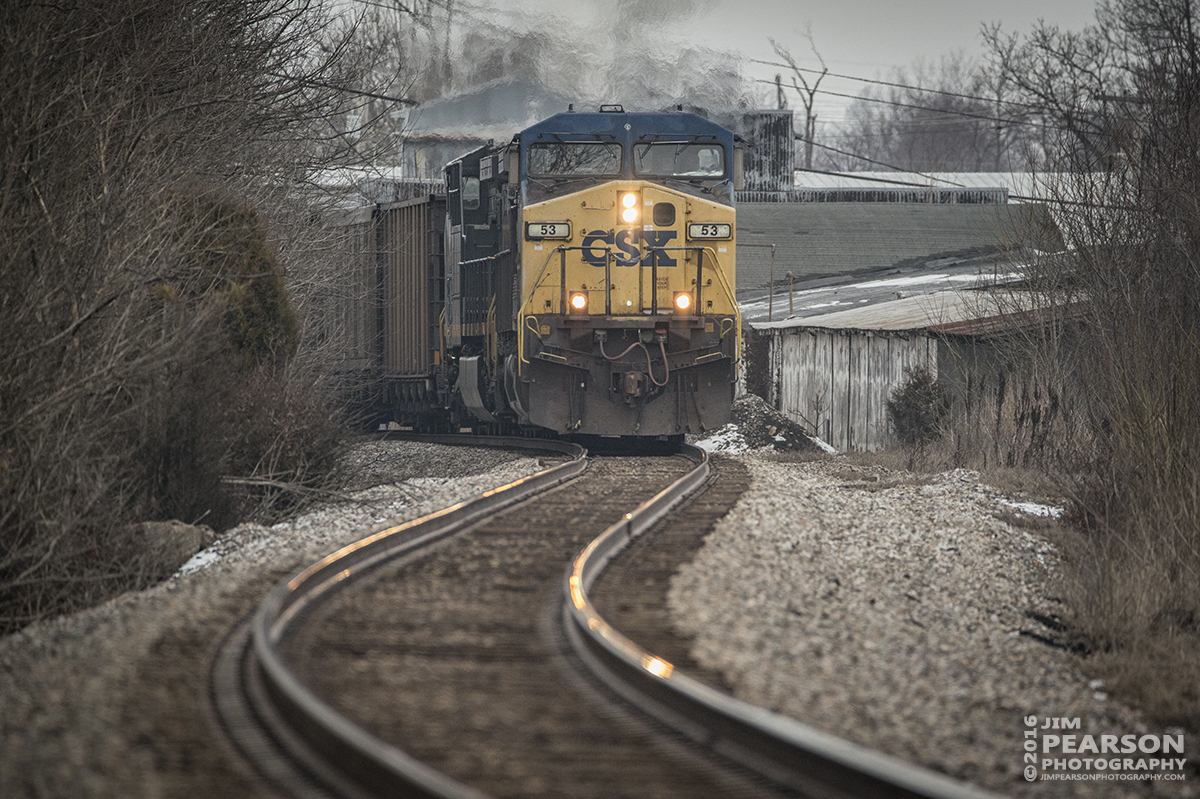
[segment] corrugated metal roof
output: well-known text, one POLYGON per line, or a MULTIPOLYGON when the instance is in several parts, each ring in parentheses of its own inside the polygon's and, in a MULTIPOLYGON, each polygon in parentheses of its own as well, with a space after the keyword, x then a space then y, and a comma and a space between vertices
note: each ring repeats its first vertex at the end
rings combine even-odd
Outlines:
POLYGON ((849 330, 873 330, 898 332, 924 330, 949 334, 981 335, 1024 326, 1037 320, 1031 311, 1037 307, 1037 298, 1032 292, 1005 290, 1001 291, 944 291, 920 295, 843 311, 776 322, 763 322, 752 325, 757 329, 815 328, 849 330))
POLYGON ((899 185, 937 188, 958 187, 974 189, 1007 188, 1010 195, 1017 198, 1050 196, 1047 187, 1058 183, 1059 175, 1027 172, 989 172, 955 173, 948 172, 914 173, 894 171, 868 171, 834 174, 797 170, 794 177, 795 188, 840 189, 895 188, 899 185))
POLYGON ((1006 187, 935 187, 894 185, 883 187, 878 186, 821 188, 808 187, 783 191, 743 190, 736 192, 737 203, 912 203, 935 204, 979 204, 1002 205, 1008 203, 1009 192, 1006 187))
MULTIPOLYGON (((1046 252, 1061 249, 1061 241, 1043 241, 1045 232, 1052 229, 1038 206, 891 204, 753 203, 737 205, 738 244, 775 245, 774 280, 781 281, 790 270, 797 279, 870 271, 950 257, 969 257, 1031 244, 1046 252)), ((758 246, 741 248, 738 253, 737 288, 741 290, 764 286, 771 282, 770 249, 758 246)))

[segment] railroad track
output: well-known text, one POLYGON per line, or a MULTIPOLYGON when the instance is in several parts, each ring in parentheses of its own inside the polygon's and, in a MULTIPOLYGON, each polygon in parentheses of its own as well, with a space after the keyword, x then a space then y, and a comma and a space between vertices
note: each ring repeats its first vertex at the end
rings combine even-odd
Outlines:
MULTIPOLYGON (((316 563, 277 588, 246 627, 233 634, 214 668, 214 694, 223 723, 244 752, 283 793, 292 796, 564 797, 890 796, 981 797, 987 794, 838 739, 734 699, 687 654, 687 642, 674 637, 664 610, 668 577, 748 484, 744 467, 730 460, 713 471, 705 453, 688 448, 687 457, 583 458, 583 452, 551 469, 425 519, 376 534, 316 563), (675 514, 669 511, 696 491, 700 496, 675 514), (633 641, 654 641, 653 653, 633 641)), ((567 445, 536 441, 538 448, 567 445)))

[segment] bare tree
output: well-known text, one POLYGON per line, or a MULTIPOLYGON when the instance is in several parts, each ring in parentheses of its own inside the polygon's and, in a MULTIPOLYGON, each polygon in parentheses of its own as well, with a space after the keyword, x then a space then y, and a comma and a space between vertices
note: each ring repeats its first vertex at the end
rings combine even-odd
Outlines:
POLYGON ((848 109, 848 119, 838 140, 842 158, 835 164, 842 169, 878 168, 880 164, 911 171, 981 171, 1020 168, 1024 152, 1021 146, 1027 133, 1020 119, 1013 117, 1011 105, 1003 98, 1007 84, 987 76, 973 60, 958 52, 941 58, 936 64, 920 60, 907 69, 896 70, 890 79, 868 87, 848 109))
MULTIPOLYGON (((997 65, 1057 136, 1060 147, 1050 164, 1062 177, 1051 186, 1070 258, 1040 261, 1030 280, 1044 290, 1044 312, 1057 317, 1056 329, 1078 333, 1067 357, 1056 359, 1063 382, 1075 385, 1091 420, 1073 447, 1084 456, 1075 465, 1073 489, 1084 540, 1072 557, 1074 629, 1098 652, 1164 654, 1127 670, 1130 683, 1179 685, 1178 675, 1199 648, 1194 619, 1200 616, 1200 483, 1195 463, 1200 446, 1200 165, 1200 49, 1197 45, 1197 4, 1191 0, 1117 0, 1100 4, 1094 25, 1076 34, 1039 26, 1025 37, 989 34, 997 65)), ((1153 700, 1152 712, 1192 725, 1200 715, 1200 705, 1182 707, 1175 688, 1153 700)), ((1048 338, 1032 355, 1048 352, 1048 338)))
POLYGON ((813 54, 821 64, 821 70, 811 81, 804 73, 813 71, 800 68, 788 50, 773 39, 768 39, 777 55, 785 60, 793 71, 792 83, 794 89, 798 92, 805 110, 805 122, 804 133, 801 139, 805 145, 805 168, 811 170, 813 166, 813 154, 817 117, 815 110, 815 100, 820 84, 829 71, 823 58, 817 49, 809 25, 804 32, 813 54))
POLYGON ((1054 158, 1066 148, 1093 160, 1102 160, 1109 149, 1113 132, 1109 126, 1106 111, 1107 98, 1125 95, 1129 91, 1128 74, 1120 66, 1119 50, 1107 37, 1109 32, 1099 27, 1089 27, 1080 32, 1063 31, 1040 22, 1027 37, 1004 33, 999 25, 984 27, 983 34, 989 53, 988 72, 1011 87, 1029 118, 1040 123, 1041 150, 1054 158))
MULTIPOLYGON (((220 372, 242 368, 230 316, 241 314, 244 332, 273 314, 269 327, 288 315, 282 263, 268 252, 298 253, 303 247, 277 235, 304 225, 278 225, 270 242, 262 219, 279 220, 319 198, 312 190, 332 168, 353 156, 336 124, 346 111, 344 83, 348 78, 345 42, 332 37, 322 0, 105 0, 81 5, 6 3, 0 11, 0 140, 0 333, 6 344, 0 352, 0 630, 127 586, 127 523, 179 515, 228 524, 231 498, 216 490, 203 497, 159 491, 165 483, 216 486, 224 469, 256 469, 250 453, 238 454, 217 430, 237 430, 235 386, 268 385, 220 372)), ((284 360, 261 355, 263 373, 281 374, 284 360)), ((292 346, 278 339, 267 347, 282 357, 292 346)))

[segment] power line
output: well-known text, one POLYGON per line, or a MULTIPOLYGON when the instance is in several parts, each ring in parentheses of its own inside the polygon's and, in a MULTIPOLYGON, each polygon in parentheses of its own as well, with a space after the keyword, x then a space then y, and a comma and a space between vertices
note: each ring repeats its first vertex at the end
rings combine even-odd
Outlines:
POLYGON ((375 2, 374 0, 351 0, 354 2, 364 5, 407 13, 411 16, 414 16, 414 12, 410 8, 398 2, 392 3, 375 2))
POLYGON ((822 73, 809 68, 804 68, 783 63, 766 61, 759 59, 748 59, 752 62, 775 67, 787 68, 814 74, 824 74, 831 77, 864 83, 921 92, 937 94, 955 98, 977 101, 990 104, 995 103, 1024 107, 1033 110, 1037 110, 1037 106, 1022 102, 975 96, 943 90, 914 86, 893 82, 834 73, 822 73))
MULTIPOLYGON (((435 6, 442 10, 450 10, 452 5, 454 14, 460 14, 465 11, 470 12, 489 11, 493 10, 491 6, 457 0, 453 0, 453 4, 450 0, 423 0, 427 6, 435 6)), ((400 11, 408 14, 414 18, 420 16, 420 12, 399 1, 390 3, 379 0, 350 0, 359 4, 400 11)), ((421 0, 417 0, 413 3, 414 7, 421 0)), ((465 16, 473 16, 469 13, 465 16)))
MULTIPOLYGON (((908 187, 929 188, 926 184, 882 178, 873 175, 869 178, 854 174, 815 169, 798 168, 794 171, 829 176, 875 183, 883 183, 908 187)), ((962 184, 956 184, 941 178, 929 176, 930 179, 965 188, 962 184)), ((900 170, 908 174, 921 174, 905 170, 900 170)))
MULTIPOLYGON (((835 97, 913 109, 1000 123, 1007 125, 1024 125, 1032 127, 1050 129, 1061 129, 1056 126, 1048 125, 1042 123, 1012 118, 1004 118, 983 114, 945 109, 859 95, 858 96, 826 90, 818 89, 816 93, 835 97)), ((774 81, 762 79, 754 79, 755 82, 764 83, 775 86, 774 81)))
MULTIPOLYGON (((357 96, 362 96, 401 104, 415 107, 420 105, 420 101, 409 98, 402 98, 361 90, 351 89, 343 86, 339 86, 316 80, 305 78, 300 79, 306 84, 357 96)), ((287 79, 285 75, 275 75, 275 77, 287 79)))
MULTIPOLYGON (((876 165, 885 167, 891 170, 917 175, 927 179, 965 188, 965 185, 924 173, 904 169, 900 167, 826 145, 813 141, 814 146, 876 165)), ((807 141, 796 135, 796 140, 807 141)), ((803 170, 807 171, 818 171, 816 170, 803 170)))
MULTIPOLYGON (((817 88, 815 93, 833 97, 880 104, 1007 125, 1020 125, 1051 130, 1062 130, 1059 126, 1015 118, 1005 118, 962 110, 953 110, 873 97, 866 95, 854 95, 817 88)), ((1034 109, 1032 105, 1019 102, 980 97, 942 90, 917 87, 899 83, 865 78, 837 73, 822 73, 812 69, 758 59, 748 59, 753 63, 817 74, 869 84, 934 94, 986 104, 999 104, 1034 109)), ((390 4, 373 0, 351 0, 360 4, 405 12, 415 17, 415 12, 398 1, 390 4)), ((461 13, 464 9, 481 10, 486 7, 472 3, 460 1, 455 7, 461 13)), ((446 0, 425 0, 429 4, 447 10, 451 4, 446 0)), ((412 104, 412 101, 364 93, 362 95, 412 104)), ((752 79, 756 82, 776 86, 774 81, 762 79, 752 79)), ((940 124, 932 119, 918 124, 940 124)))

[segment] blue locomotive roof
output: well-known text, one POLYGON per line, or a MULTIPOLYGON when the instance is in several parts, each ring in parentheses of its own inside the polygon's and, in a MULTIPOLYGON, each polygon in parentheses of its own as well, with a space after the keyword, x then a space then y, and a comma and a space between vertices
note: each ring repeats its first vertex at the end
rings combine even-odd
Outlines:
POLYGON ((529 145, 537 142, 569 140, 605 140, 621 142, 627 152, 635 143, 667 138, 685 137, 689 139, 711 137, 723 145, 728 153, 732 153, 734 145, 734 134, 729 130, 698 115, 689 113, 629 113, 622 111, 576 112, 559 113, 520 132, 519 136, 522 164, 526 163, 529 145))
POLYGON ((631 142, 652 135, 689 136, 701 136, 710 135, 732 146, 733 140, 732 132, 698 115, 689 113, 642 113, 608 112, 582 113, 571 112, 557 114, 522 131, 520 135, 523 145, 549 135, 582 136, 600 134, 631 142))

